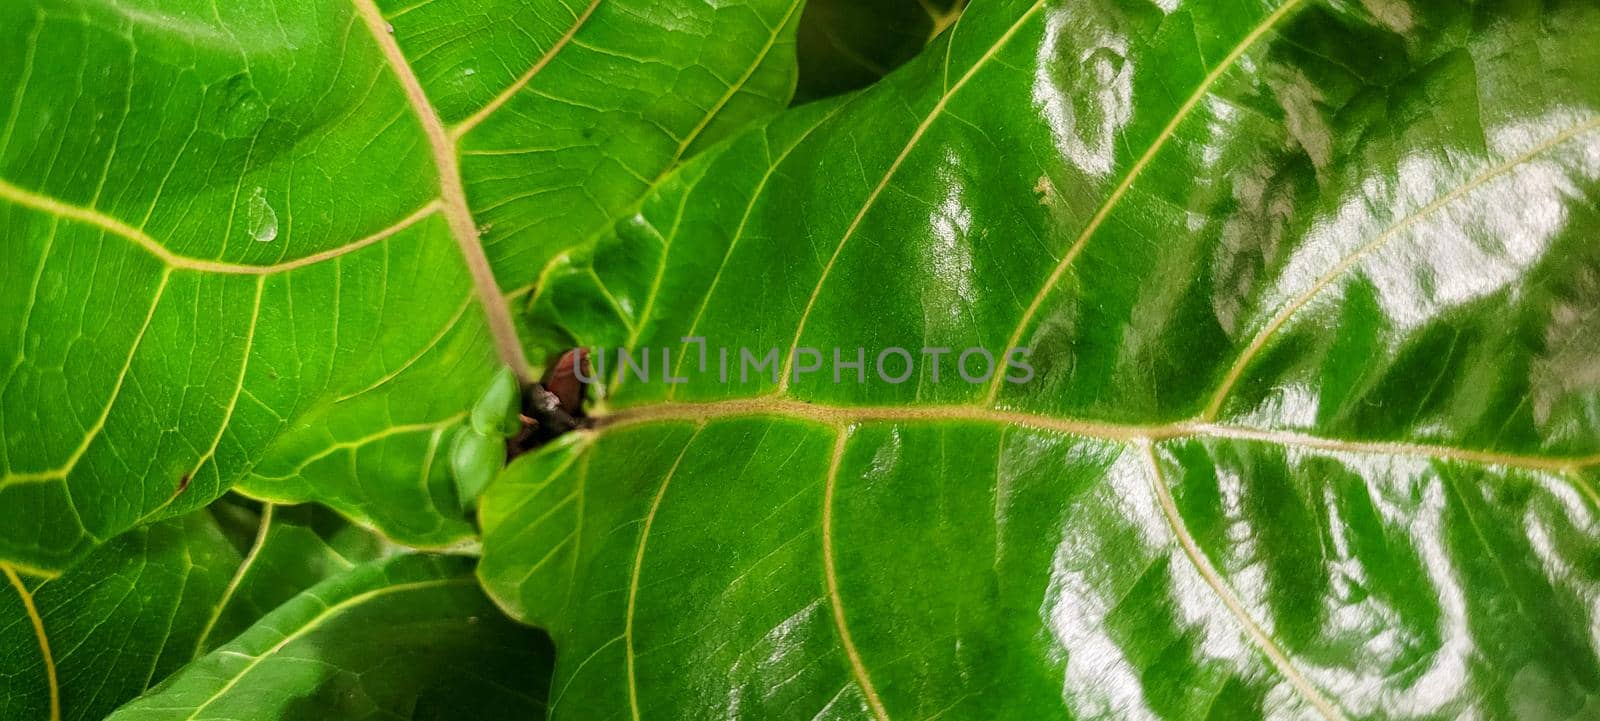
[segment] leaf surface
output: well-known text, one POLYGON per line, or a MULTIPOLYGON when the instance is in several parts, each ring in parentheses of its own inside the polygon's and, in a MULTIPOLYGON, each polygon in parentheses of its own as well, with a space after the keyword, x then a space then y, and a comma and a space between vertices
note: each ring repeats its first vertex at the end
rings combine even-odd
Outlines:
POLYGON ((549 660, 548 641, 531 629, 516 626, 499 614, 473 581, 469 559, 438 556, 405 555, 361 566, 312 588, 267 615, 239 637, 177 673, 164 684, 112 714, 109 719, 306 719, 344 720, 378 718, 457 719, 535 719, 541 714, 549 660))
POLYGON ((1600 711, 1595 609, 1600 607, 1600 373, 1600 214, 1599 15, 1590 3, 1014 2, 978 2, 923 56, 857 96, 794 110, 684 169, 640 206, 638 217, 555 271, 529 309, 611 355, 599 428, 513 464, 483 497, 484 583, 507 611, 550 629, 560 651, 551 700, 553 718, 651 718, 689 707, 714 715, 791 719, 1311 719, 1582 718, 1600 711), (1031 348, 1028 382, 986 375, 976 355, 964 381, 957 356, 969 348, 1031 348), (917 361, 905 383, 878 377, 877 352, 906 347, 917 361), (619 370, 616 348, 650 350, 652 381, 619 370), (781 372, 741 370, 740 348, 775 353, 781 372), (831 360, 853 361, 864 348, 866 381, 831 360), (703 367, 686 337, 704 337, 712 352, 703 367), (719 379, 718 347, 732 352, 727 380, 719 379), (939 377, 923 348, 946 348, 939 377), (629 228, 672 227, 658 240, 629 228))
POLYGON ((280 509, 269 506, 261 513, 220 502, 214 512, 200 511, 133 530, 100 547, 64 576, 44 581, 4 569, 9 585, 0 604, 0 632, 6 652, 0 655, 0 718, 100 719, 210 649, 226 641, 289 598, 329 576, 349 570, 353 562, 333 549, 335 543, 357 560, 374 557, 373 537, 312 508, 280 509), (241 546, 235 546, 228 534, 230 526, 249 531, 241 546))
POLYGON ((547 260, 601 228, 674 166, 745 122, 787 105, 793 82, 792 39, 797 0, 728 3, 538 0, 242 2, 54 0, 6 3, 0 10, 0 277, 0 560, 45 575, 61 571, 100 543, 140 523, 200 508, 234 485, 259 500, 322 502, 407 544, 449 547, 473 535, 449 477, 448 441, 498 367, 532 376, 507 299, 520 297, 547 260))

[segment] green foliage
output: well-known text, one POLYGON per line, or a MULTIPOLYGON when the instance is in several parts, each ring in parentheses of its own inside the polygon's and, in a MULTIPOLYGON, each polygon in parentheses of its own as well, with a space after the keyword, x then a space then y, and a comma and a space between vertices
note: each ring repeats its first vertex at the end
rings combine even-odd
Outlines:
POLYGON ((234 640, 179 671, 161 685, 108 717, 120 721, 143 719, 324 719, 333 720, 392 718, 436 719, 483 718, 538 718, 544 709, 541 681, 548 676, 549 649, 531 629, 515 626, 496 611, 473 581, 468 559, 407 555, 358 567, 305 591, 266 616, 234 640))
MULTIPOLYGON (((794 81, 793 36, 800 0, 665 4, 635 0, 493 0, 254 2, 31 0, 0 4, 0 350, 0 560, 10 580, 0 597, 0 719, 95 718, 169 677, 169 687, 139 707, 174 709, 250 653, 261 669, 196 711, 345 719, 376 712, 526 718, 540 707, 548 677, 548 642, 511 628, 472 594, 466 561, 447 563, 451 592, 397 595, 381 613, 430 631, 405 645, 325 625, 299 641, 320 643, 327 631, 366 643, 324 673, 264 648, 205 650, 288 632, 283 624, 342 592, 372 593, 383 579, 343 567, 401 544, 415 548, 474 549, 473 501, 504 462, 505 436, 517 430, 518 383, 551 347, 522 345, 518 327, 537 325, 514 311, 547 261, 608 226, 675 167, 750 122, 788 106, 794 81), (325 522, 263 524, 238 504, 208 507, 230 489, 272 504, 321 503, 382 536, 325 522), (509 695, 478 692, 489 682, 506 682, 509 695), (296 595, 326 576, 333 587, 296 595)), ((320 512, 269 505, 268 520, 320 512)))
POLYGON ((559 649, 552 718, 649 717, 654 710, 706 705, 750 718, 993 719, 1583 718, 1600 712, 1595 609, 1600 608, 1600 414, 1600 213, 1599 13, 1593 3, 1011 2, 977 2, 919 58, 860 94, 789 111, 700 159, 643 200, 636 218, 554 270, 529 307, 589 347, 669 349, 687 383, 641 382, 612 364, 600 428, 513 464, 482 498, 483 583, 511 614, 550 630, 559 649), (905 384, 879 379, 871 358, 887 348, 1031 348, 1032 381, 964 383, 948 354, 939 378, 924 355, 905 384), (719 380, 714 348, 779 350, 785 373, 719 380), (868 349, 867 379, 800 370, 793 349, 868 349), (704 337, 714 359, 705 373, 686 337, 704 337))
POLYGON ((837 719, 1574 719, 1600 716, 1600 245, 1600 11, 1591 2, 1520 0, 981 0, 975 3, 628 0, 24 0, 0 4, 0 613, 0 719, 674 718, 837 719), (536 368, 568 345, 596 348, 590 424, 506 463, 536 368), (649 353, 651 380, 621 374, 616 350, 649 353), (968 383, 961 358, 986 348, 997 367, 968 383), (909 348, 910 378, 881 364, 885 348, 909 348), (1007 380, 1003 358, 1022 347, 1029 378, 1007 380), (740 348, 777 361, 742 378, 740 348), (733 351, 731 378, 718 379, 718 348, 733 351))
POLYGON ((98 719, 249 627, 301 591, 380 555, 385 547, 370 536, 312 507, 254 509, 224 501, 211 514, 204 511, 134 529, 101 547, 61 577, 40 584, 13 574, 13 591, 0 598, 5 654, 0 655, 0 719, 51 718, 53 706, 64 719, 98 719), (229 538, 237 531, 248 531, 248 538, 229 538))
POLYGON ((452 443, 475 401, 503 366, 529 378, 524 358, 550 349, 521 347, 509 308, 527 293, 545 262, 605 226, 677 165, 744 123, 786 106, 795 74, 791 37, 800 0, 756 0, 734 4, 493 0, 255 2, 41 0, 0 5, 0 219, 8 260, 0 269, 0 346, 7 354, 0 417, 0 560, 53 574, 129 527, 199 509, 230 488, 279 503, 322 502, 413 547, 450 547, 473 537, 450 473, 452 443))

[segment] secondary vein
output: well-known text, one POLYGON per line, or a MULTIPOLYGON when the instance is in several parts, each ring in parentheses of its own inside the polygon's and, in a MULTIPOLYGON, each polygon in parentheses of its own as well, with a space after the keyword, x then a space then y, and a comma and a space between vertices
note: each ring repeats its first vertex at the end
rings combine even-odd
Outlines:
POLYGON ((802 339, 809 318, 827 280, 846 246, 896 174, 936 120, 943 114, 952 98, 989 62, 1009 43, 1012 39, 1044 6, 1044 0, 1039 0, 1027 9, 963 75, 954 85, 947 90, 913 132, 902 149, 888 167, 877 184, 870 192, 840 238, 831 256, 822 269, 820 276, 799 319, 794 338, 783 361, 779 382, 779 391, 787 389, 795 351, 802 339))
POLYGON ((471 116, 459 123, 452 131, 452 137, 458 139, 464 136, 495 112, 511 98, 527 86, 572 39, 587 21, 600 4, 601 0, 592 0, 569 28, 540 58, 534 65, 487 104, 471 116))
POLYGON ((430 201, 392 225, 357 240, 302 257, 276 263, 259 265, 234 263, 196 258, 175 253, 142 230, 91 207, 82 207, 0 180, 0 199, 54 216, 87 224, 131 242, 172 269, 221 274, 252 275, 267 275, 290 271, 333 259, 364 248, 388 238, 416 224, 438 210, 438 201, 430 201))
POLYGON ((1345 715, 1301 673, 1284 652, 1250 614, 1237 594, 1211 563, 1187 528, 1168 489, 1153 449, 1148 442, 1138 444, 1151 473, 1152 489, 1162 513, 1179 545, 1201 578, 1242 626, 1244 632, 1267 657, 1272 664, 1311 705, 1328 721, 1347 721, 1345 715))
POLYGON ((887 711, 872 681, 861 656, 850 634, 843 607, 836 570, 834 545, 832 540, 834 499, 840 467, 849 437, 848 429, 839 429, 831 456, 825 484, 821 525, 821 536, 826 590, 836 629, 852 673, 877 721, 890 721, 887 711))
POLYGON ((651 507, 644 518, 635 554, 630 580, 624 623, 625 655, 628 692, 632 721, 640 721, 641 715, 637 691, 635 650, 633 632, 639 585, 647 543, 655 519, 670 483, 678 468, 699 431, 686 440, 676 459, 665 475, 653 499, 651 507))
POLYGON ((1353 250, 1336 265, 1313 282, 1308 288, 1278 310, 1230 367, 1223 381, 1214 392, 1201 417, 1205 420, 1212 420, 1220 413, 1222 406, 1250 363, 1292 316, 1369 254, 1409 227, 1500 177, 1531 161, 1536 157, 1599 127, 1600 117, 1595 117, 1571 127, 1518 156, 1494 166, 1404 218, 1353 250))
POLYGON ((34 630, 41 652, 46 674, 49 694, 50 714, 49 721, 61 721, 61 707, 59 685, 56 668, 43 620, 36 607, 32 593, 28 590, 14 570, 8 565, 0 565, 0 568, 20 597, 34 630))
MULTIPOLYGON (((1065 272, 1149 164, 1175 135, 1178 127, 1184 122, 1216 83, 1255 43, 1304 0, 1288 0, 1245 36, 1233 50, 1208 74, 1136 161, 1079 234, 1025 310, 1005 347, 1017 347, 1030 322, 1040 309, 1044 300, 1059 283, 1065 272)), ((998 397, 1003 381, 998 373, 988 392, 988 403, 993 404, 998 397)))

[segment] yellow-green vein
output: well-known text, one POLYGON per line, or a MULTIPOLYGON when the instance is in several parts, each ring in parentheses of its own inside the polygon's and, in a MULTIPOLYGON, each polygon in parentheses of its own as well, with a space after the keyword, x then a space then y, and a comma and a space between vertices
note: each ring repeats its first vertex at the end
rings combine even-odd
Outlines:
POLYGON ((825 587, 839 639, 854 678, 877 721, 889 721, 889 716, 850 633, 839 588, 833 539, 833 511, 835 494, 840 467, 849 437, 849 428, 838 428, 825 482, 821 524, 821 536, 825 587))
POLYGON ((264 546, 273 523, 275 504, 267 503, 263 507, 258 523, 257 533, 250 548, 217 601, 198 637, 191 658, 198 658, 205 653, 208 639, 227 605, 231 600, 264 546))
POLYGON ((1164 517, 1181 548, 1203 580, 1241 625, 1246 635, 1268 658, 1273 665, 1310 704, 1328 721, 1347 721, 1343 713, 1306 679, 1277 644, 1253 618, 1237 595, 1212 565, 1186 527, 1163 478, 1159 463, 1150 442, 1139 442, 1139 449, 1149 467, 1152 488, 1164 517))
MULTIPOLYGON (((846 101, 839 104, 806 130, 791 144, 772 160, 755 187, 720 263, 701 301, 684 337, 693 338, 713 295, 719 284, 735 249, 744 235, 748 222, 771 179, 783 162, 819 128, 852 103, 846 101)), ((689 345, 685 343, 680 346, 680 356, 673 369, 674 376, 678 374, 687 355, 689 345)), ((674 396, 680 385, 673 385, 669 392, 669 398, 674 396)))
POLYGON ((285 272, 317 264, 362 249, 391 237, 423 220, 439 209, 438 201, 430 201, 395 223, 360 239, 332 248, 282 262, 258 265, 233 263, 195 258, 174 253, 148 234, 116 218, 91 208, 80 207, 20 187, 0 179, 0 199, 57 217, 84 223, 129 241, 173 270, 189 270, 206 273, 245 275, 268 275, 285 272))
POLYGON ((64 479, 79 463, 107 423, 113 407, 119 397, 135 358, 160 304, 171 275, 171 269, 163 269, 148 310, 140 328, 133 341, 102 411, 94 424, 86 430, 83 440, 70 456, 58 467, 50 470, 15 473, 0 477, 0 488, 17 483, 64 479))
POLYGON ((647 543, 653 524, 669 485, 680 464, 698 434, 698 430, 686 440, 676 459, 664 477, 643 520, 631 573, 624 623, 625 657, 629 701, 633 721, 640 721, 641 715, 638 697, 634 635, 634 623, 640 577, 647 543))
POLYGON ((794 356, 814 306, 827 280, 844 249, 899 169, 935 121, 942 115, 951 99, 998 53, 1043 6, 1045 0, 1036 0, 963 75, 956 83, 943 93, 929 113, 914 130, 906 143, 884 173, 876 186, 872 189, 843 233, 828 261, 824 265, 818 280, 799 318, 794 338, 782 361, 778 389, 780 393, 787 389, 794 356))
POLYGON ((774 25, 767 40, 745 71, 729 88, 680 142, 673 156, 666 166, 668 170, 677 165, 689 148, 722 109, 751 79, 771 52, 783 30, 788 27, 797 10, 804 4, 803 0, 792 0, 791 6, 781 21, 774 25))
POLYGON ((590 4, 575 18, 574 22, 569 28, 540 58, 534 65, 483 107, 451 129, 451 139, 457 141, 485 120, 530 83, 563 49, 583 26, 600 4, 602 0, 591 0, 590 4))
POLYGON ((1246 349, 1232 365, 1213 395, 1201 416, 1203 420, 1215 419, 1222 405, 1248 365, 1289 319, 1323 290, 1344 274, 1365 256, 1422 218, 1427 217, 1494 179, 1528 162, 1539 155, 1600 126, 1600 115, 1567 129, 1515 158, 1494 166, 1394 224, 1344 257, 1340 263, 1318 278, 1308 288, 1282 307, 1260 330, 1246 349))
POLYGON ((36 607, 33 596, 10 565, 0 564, 0 568, 20 597, 34 630, 40 648, 48 686, 50 712, 49 721, 61 721, 61 700, 56 668, 43 620, 36 607))
MULTIPOLYGON (((1011 348, 1018 346, 1031 321, 1049 294, 1059 283, 1066 271, 1145 169, 1175 135, 1177 130, 1226 72, 1261 38, 1304 0, 1287 0, 1244 37, 1222 61, 1218 63, 1180 107, 1142 155, 1137 159, 1083 229, 1054 268, 1019 319, 1017 325, 1004 347, 1011 348)), ((988 391, 986 403, 993 405, 1003 384, 1003 374, 996 374, 988 391)))
POLYGON ((673 402, 629 407, 595 419, 599 431, 650 422, 685 421, 700 423, 726 417, 765 416, 801 419, 835 427, 867 422, 982 422, 1037 429, 1118 442, 1183 438, 1214 438, 1308 448, 1330 452, 1392 455, 1447 460, 1554 473, 1600 465, 1600 453, 1583 456, 1538 456, 1407 442, 1359 441, 1321 437, 1297 432, 1188 421, 1170 423, 1136 424, 1053 416, 972 405, 877 406, 834 405, 777 398, 750 398, 707 402, 673 402))
POLYGON ((351 608, 385 595, 452 585, 475 584, 475 580, 470 578, 454 578, 393 585, 358 594, 328 607, 310 619, 298 629, 286 635, 271 647, 255 657, 221 686, 216 692, 194 708, 184 721, 194 721, 208 707, 226 694, 261 663, 281 651, 291 643, 311 632, 330 619, 351 608))

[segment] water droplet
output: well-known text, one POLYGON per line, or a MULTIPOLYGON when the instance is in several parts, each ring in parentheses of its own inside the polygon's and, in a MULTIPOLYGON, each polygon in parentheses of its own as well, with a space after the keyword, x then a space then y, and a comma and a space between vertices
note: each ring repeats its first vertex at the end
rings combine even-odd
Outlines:
POLYGON ((278 235, 278 219, 275 211, 266 199, 264 188, 256 187, 251 197, 248 212, 249 231, 254 239, 259 242, 269 242, 276 239, 278 235))
POLYGON ((467 68, 463 70, 463 75, 469 77, 475 75, 477 71, 473 68, 467 68))

